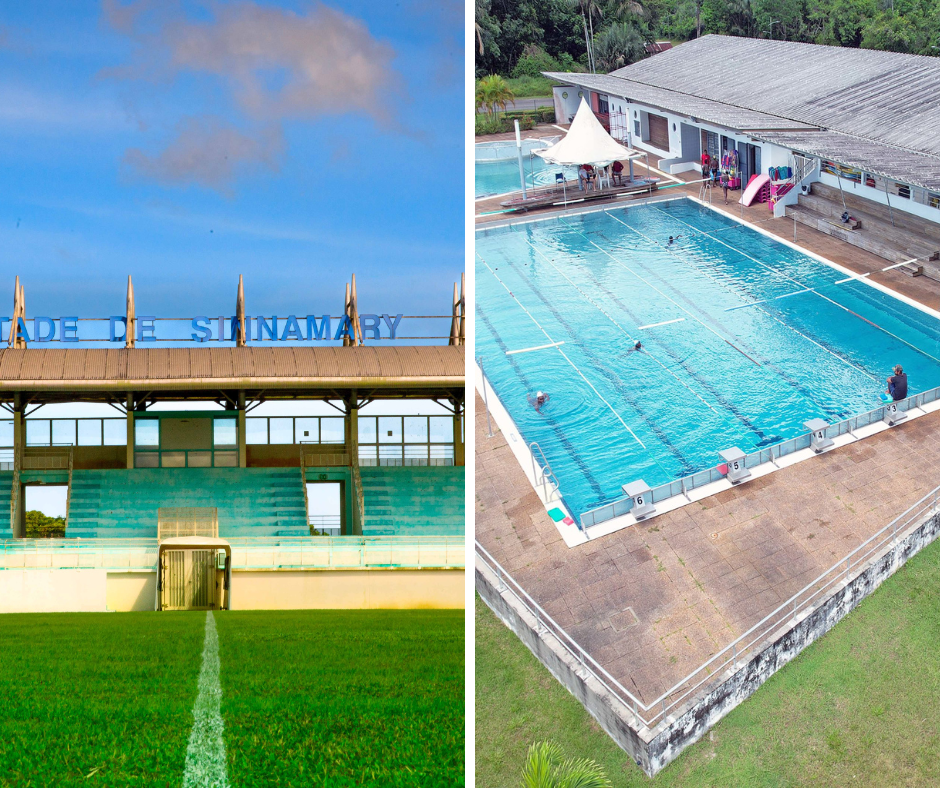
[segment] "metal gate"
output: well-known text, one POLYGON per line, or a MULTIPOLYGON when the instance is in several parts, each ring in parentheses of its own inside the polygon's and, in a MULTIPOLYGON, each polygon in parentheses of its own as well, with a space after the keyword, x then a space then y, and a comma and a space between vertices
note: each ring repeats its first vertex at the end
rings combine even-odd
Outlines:
POLYGON ((161 586, 163 590, 162 610, 197 610, 214 609, 218 608, 219 592, 219 573, 217 563, 218 550, 167 550, 161 557, 161 586))

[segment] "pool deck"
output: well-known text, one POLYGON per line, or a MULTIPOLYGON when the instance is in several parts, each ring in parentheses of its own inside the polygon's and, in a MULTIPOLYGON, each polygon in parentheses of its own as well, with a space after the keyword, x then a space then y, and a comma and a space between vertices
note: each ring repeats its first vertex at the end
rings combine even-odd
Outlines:
MULTIPOLYGON (((940 412, 927 415, 619 531, 572 548, 567 547, 500 432, 488 438, 484 403, 476 396, 476 539, 529 594, 614 677, 648 704, 702 664, 940 483, 940 412)), ((859 274, 882 269, 888 262, 800 224, 796 243, 859 274)), ((869 278, 934 309, 940 301, 940 283, 891 271, 873 275, 869 278)), ((786 240, 793 240, 793 220, 771 218, 766 205, 757 204, 743 210, 745 219, 786 240)), ((715 191, 712 205, 740 218, 740 205, 715 191)), ((668 190, 698 197, 698 185, 668 190)), ((551 217, 552 211, 538 211, 523 218, 551 217)))
POLYGON ((940 412, 930 414, 622 530, 572 548, 567 547, 495 423, 495 436, 488 438, 484 403, 476 396, 476 539, 534 600, 619 682, 647 704, 685 677, 940 483, 940 412))

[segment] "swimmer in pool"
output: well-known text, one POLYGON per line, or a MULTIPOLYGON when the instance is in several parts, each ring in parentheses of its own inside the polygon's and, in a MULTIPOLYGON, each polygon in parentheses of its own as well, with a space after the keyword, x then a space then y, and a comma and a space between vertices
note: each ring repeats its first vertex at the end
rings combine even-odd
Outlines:
POLYGON ((541 391, 538 391, 535 397, 529 397, 528 399, 530 404, 535 408, 536 412, 540 413, 542 407, 546 405, 550 399, 549 395, 541 391))
POLYGON ((671 236, 670 235, 666 246, 671 245, 681 237, 682 236, 674 236, 676 237, 671 236))
POLYGON ((633 347, 629 348, 626 353, 630 353, 635 351, 639 351, 642 349, 642 345, 640 341, 636 341, 633 347))

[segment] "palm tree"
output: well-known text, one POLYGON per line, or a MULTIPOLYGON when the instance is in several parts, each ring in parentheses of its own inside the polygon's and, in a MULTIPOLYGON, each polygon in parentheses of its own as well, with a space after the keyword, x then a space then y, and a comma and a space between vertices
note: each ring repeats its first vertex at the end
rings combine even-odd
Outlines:
POLYGON ((635 62, 646 56, 645 41, 635 26, 622 22, 615 22, 603 30, 598 37, 595 48, 598 65, 603 72, 610 72, 635 62))
POLYGON ((611 783, 602 769, 595 761, 588 759, 565 759, 560 747, 552 742, 541 742, 530 745, 523 771, 523 788, 611 788, 611 783))
POLYGON ((592 73, 596 73, 596 66, 594 58, 594 45, 593 20, 594 16, 601 17, 603 13, 602 9, 597 0, 568 0, 569 4, 581 12, 585 32, 585 36, 589 65, 592 73))
POLYGON ((498 107, 505 111, 507 104, 515 98, 514 93, 501 76, 492 74, 479 79, 476 84, 475 97, 477 111, 482 108, 490 115, 495 116, 498 107))

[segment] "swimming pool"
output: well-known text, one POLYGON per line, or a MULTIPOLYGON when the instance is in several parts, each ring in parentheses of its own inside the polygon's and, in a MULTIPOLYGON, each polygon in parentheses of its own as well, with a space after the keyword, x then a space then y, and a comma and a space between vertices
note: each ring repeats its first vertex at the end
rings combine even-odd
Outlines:
MULTIPOLYGON (((515 141, 501 141, 497 142, 479 143, 475 146, 475 198, 521 191, 521 187, 516 145, 515 141)), ((548 164, 533 153, 534 150, 547 148, 559 139, 555 138, 529 139, 522 140, 523 165, 527 188, 554 184, 556 172, 563 172, 567 180, 577 180, 576 168, 548 164)))
POLYGON ((875 409, 891 368, 900 363, 910 375, 910 394, 940 386, 940 322, 930 314, 838 270, 687 198, 480 230, 476 236, 477 353, 483 360, 486 376, 527 443, 537 442, 559 480, 563 501, 575 516, 622 497, 621 485, 641 478, 652 487, 717 465, 719 451, 735 446, 747 453, 804 434, 804 422, 816 417, 832 422, 875 409), (539 414, 527 399, 541 389, 551 398, 539 414))

